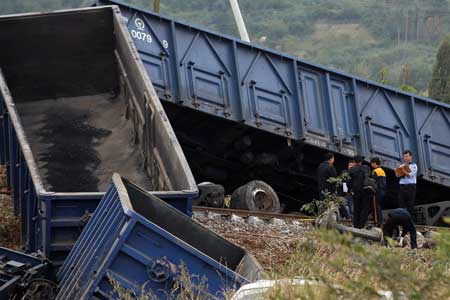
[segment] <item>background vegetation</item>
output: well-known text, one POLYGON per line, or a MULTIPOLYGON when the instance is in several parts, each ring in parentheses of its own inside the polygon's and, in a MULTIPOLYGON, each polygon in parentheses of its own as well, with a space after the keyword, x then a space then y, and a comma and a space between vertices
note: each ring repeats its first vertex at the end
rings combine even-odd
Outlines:
MULTIPOLYGON (((240 0, 241 8, 252 40, 269 47, 290 53, 305 59, 399 87, 407 85, 413 86, 418 93, 428 95, 428 89, 439 44, 450 31, 450 0, 240 0)), ((202 25, 208 28, 236 36, 238 35, 227 0, 161 0, 161 13, 202 25)), ((0 13, 27 12, 82 6, 89 4, 92 0, 1 0, 0 5, 0 13)), ((153 0, 128 0, 126 1, 151 9, 153 0)))

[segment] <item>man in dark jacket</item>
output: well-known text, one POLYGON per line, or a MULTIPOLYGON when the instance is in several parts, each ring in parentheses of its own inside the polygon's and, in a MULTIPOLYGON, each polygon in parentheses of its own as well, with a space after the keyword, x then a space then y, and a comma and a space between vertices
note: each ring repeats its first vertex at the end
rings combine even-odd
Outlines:
POLYGON ((411 244, 411 249, 418 248, 417 241, 417 237, 416 228, 413 222, 412 218, 410 214, 406 209, 402 208, 398 208, 390 211, 388 215, 388 218, 382 228, 384 238, 388 237, 392 238, 394 231, 398 226, 402 227, 401 237, 404 238, 408 232, 410 234, 411 244))
POLYGON ((325 161, 320 164, 317 171, 318 177, 319 200, 323 200, 325 197, 324 193, 328 192, 333 194, 335 191, 335 186, 328 182, 328 178, 337 177, 337 172, 334 166, 334 154, 329 152, 325 154, 325 161))
POLYGON ((355 166, 351 168, 348 172, 351 178, 351 184, 353 195, 353 226, 356 228, 362 228, 366 225, 368 217, 369 207, 370 201, 369 196, 364 190, 364 185, 365 179, 369 177, 371 172, 368 166, 363 164, 363 159, 361 156, 357 156, 354 158, 355 166))

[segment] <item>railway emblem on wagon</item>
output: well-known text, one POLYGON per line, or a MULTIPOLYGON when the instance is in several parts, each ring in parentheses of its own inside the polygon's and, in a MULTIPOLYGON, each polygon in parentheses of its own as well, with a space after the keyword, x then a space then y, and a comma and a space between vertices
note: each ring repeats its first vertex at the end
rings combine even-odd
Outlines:
POLYGON ((137 28, 137 29, 141 30, 144 30, 145 28, 145 24, 143 20, 139 18, 136 18, 135 23, 135 24, 137 28))

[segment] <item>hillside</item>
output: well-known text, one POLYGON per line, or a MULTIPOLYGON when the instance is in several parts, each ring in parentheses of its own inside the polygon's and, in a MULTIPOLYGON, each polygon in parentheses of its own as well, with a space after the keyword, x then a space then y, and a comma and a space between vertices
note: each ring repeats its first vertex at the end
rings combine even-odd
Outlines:
MULTIPOLYGON (((406 84, 415 87, 421 94, 425 94, 431 77, 432 68, 439 43, 450 30, 450 0, 240 0, 239 2, 252 40, 259 43, 315 62, 396 86, 406 84)), ((201 25, 214 30, 237 36, 237 32, 227 0, 161 0, 161 13, 201 25)), ((9 0, 0 2, 0 13, 7 13, 54 9, 86 5, 90 0, 9 0)), ((129 0, 129 2, 148 8, 152 8, 152 0, 129 0)))

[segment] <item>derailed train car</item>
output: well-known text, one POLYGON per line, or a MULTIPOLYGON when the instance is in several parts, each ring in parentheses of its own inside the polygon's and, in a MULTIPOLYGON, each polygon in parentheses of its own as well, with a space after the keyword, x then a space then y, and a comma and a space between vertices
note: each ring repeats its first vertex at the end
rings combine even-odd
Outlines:
POLYGON ((166 115, 143 67, 122 19, 118 8, 109 6, 56 12, 5 16, 0 18, 0 90, 0 163, 7 165, 7 180, 14 198, 15 207, 21 219, 24 248, 30 252, 40 252, 47 258, 58 264, 63 262, 104 193, 113 172, 118 171, 146 189, 151 191, 186 214, 191 215, 191 199, 197 195, 197 189, 194 179, 166 115))
POLYGON ((151 194, 123 178, 116 173, 109 188, 82 234, 58 273, 59 291, 56 300, 99 299, 128 299, 127 295, 141 299, 170 299, 196 296, 195 299, 227 299, 226 295, 244 284, 260 278, 264 276, 263 269, 249 253, 214 233, 151 194))
MULTIPOLYGON (((432 203, 444 201, 450 187, 450 106, 433 100, 409 93, 362 78, 306 61, 293 56, 266 48, 145 10, 118 0, 98 0, 96 5, 111 4, 119 5, 139 54, 165 108, 197 180, 202 181, 213 181, 224 185, 229 192, 248 180, 261 179, 271 184, 283 202, 298 209, 298 202, 306 202, 317 196, 315 172, 325 150, 338 154, 338 167, 343 169, 347 157, 357 154, 367 157, 379 156, 384 167, 391 170, 402 161, 402 151, 411 149, 419 168, 420 186, 418 192, 418 203, 432 203)), ((396 206, 397 181, 391 171, 388 175, 389 192, 386 198, 385 207, 396 206)))

